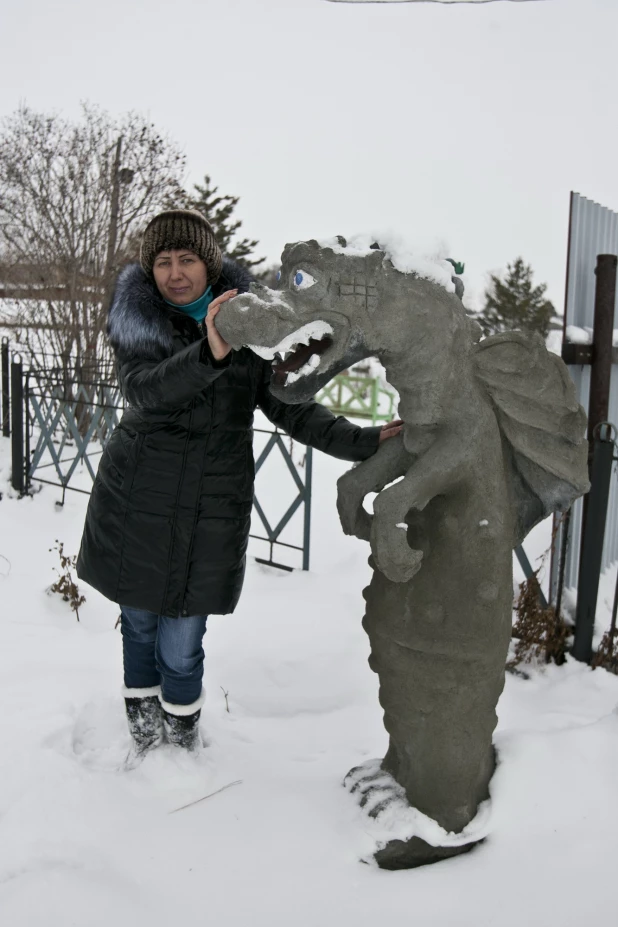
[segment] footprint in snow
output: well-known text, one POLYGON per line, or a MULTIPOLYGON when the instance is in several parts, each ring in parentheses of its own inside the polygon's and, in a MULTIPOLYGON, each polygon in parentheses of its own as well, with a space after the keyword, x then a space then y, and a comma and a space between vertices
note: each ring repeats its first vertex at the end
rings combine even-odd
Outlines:
POLYGON ((110 697, 91 701, 83 706, 74 723, 71 738, 72 751, 82 765, 103 771, 116 771, 121 769, 128 754, 130 743, 123 703, 120 699, 110 697))
POLYGON ((67 750, 83 767, 100 772, 129 774, 142 791, 179 796, 182 800, 193 796, 192 789, 204 787, 205 779, 210 780, 215 764, 214 752, 211 748, 211 742, 202 734, 203 749, 198 755, 189 755, 185 751, 164 743, 150 752, 137 764, 127 763, 131 744, 122 700, 114 697, 93 700, 83 706, 75 719, 70 735, 70 745, 67 750))

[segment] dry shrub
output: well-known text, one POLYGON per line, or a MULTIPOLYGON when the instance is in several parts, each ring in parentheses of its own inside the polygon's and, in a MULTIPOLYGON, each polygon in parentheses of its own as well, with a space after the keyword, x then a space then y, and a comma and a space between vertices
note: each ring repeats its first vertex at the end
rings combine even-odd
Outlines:
POLYGON ((539 594, 540 590, 537 571, 521 585, 515 609, 517 619, 513 627, 512 636, 516 640, 513 659, 506 665, 511 670, 522 664, 537 662, 564 664, 567 651, 567 644, 572 631, 553 606, 542 607, 539 594))
POLYGON ((60 560, 61 570, 54 568, 59 578, 50 588, 51 592, 60 594, 65 602, 69 602, 71 609, 75 611, 77 620, 79 622, 79 607, 86 602, 85 596, 80 594, 77 584, 73 578, 71 572, 71 568, 75 569, 77 557, 75 555, 69 556, 64 553, 64 544, 56 539, 55 547, 50 549, 58 551, 60 560))
POLYGON ((600 667, 618 675, 618 629, 613 627, 604 634, 597 652, 594 657, 591 666, 596 669, 600 667))

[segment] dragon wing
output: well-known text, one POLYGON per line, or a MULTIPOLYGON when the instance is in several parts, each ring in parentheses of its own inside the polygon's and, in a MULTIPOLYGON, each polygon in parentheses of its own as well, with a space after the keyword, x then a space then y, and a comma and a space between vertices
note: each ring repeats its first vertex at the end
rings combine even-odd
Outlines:
POLYGON ((476 375, 491 398, 502 435, 508 450, 508 464, 511 470, 514 499, 517 510, 516 546, 538 522, 554 512, 567 510, 574 500, 588 491, 588 444, 585 438, 586 415, 576 398, 574 385, 562 360, 547 350, 541 336, 535 333, 508 332, 488 337, 473 347, 476 375))

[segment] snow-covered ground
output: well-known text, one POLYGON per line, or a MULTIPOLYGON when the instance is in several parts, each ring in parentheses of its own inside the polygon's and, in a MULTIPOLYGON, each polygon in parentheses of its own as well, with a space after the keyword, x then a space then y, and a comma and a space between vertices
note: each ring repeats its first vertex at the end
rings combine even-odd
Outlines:
MULTIPOLYGON (((340 783, 351 766, 383 755, 386 743, 377 696, 377 680, 367 666, 368 646, 362 627, 362 589, 369 579, 366 545, 341 535, 335 511, 335 479, 347 465, 316 454, 311 573, 284 573, 251 563, 241 604, 234 616, 210 618, 205 641, 207 698, 202 726, 209 745, 200 761, 177 757, 163 746, 130 774, 119 769, 128 745, 121 698, 121 652, 116 607, 86 587, 80 624, 60 597, 47 595, 57 555, 48 551, 57 537, 77 552, 87 497, 69 493, 63 510, 54 505, 60 491, 46 486, 34 497, 16 501, 8 490, 9 441, 0 438, 0 761, 0 922, 11 927, 167 927, 171 924, 207 924, 219 927, 372 927, 387 920, 424 927, 508 927, 612 923, 615 918, 615 862, 618 851, 618 804, 615 785, 618 769, 618 677, 574 663, 533 673, 529 681, 508 676, 496 738, 501 763, 493 780, 489 839, 471 854, 421 870, 393 873, 360 863, 372 853, 376 831, 340 783)), ((539 528, 527 547, 532 560, 542 551, 547 535, 539 528)))

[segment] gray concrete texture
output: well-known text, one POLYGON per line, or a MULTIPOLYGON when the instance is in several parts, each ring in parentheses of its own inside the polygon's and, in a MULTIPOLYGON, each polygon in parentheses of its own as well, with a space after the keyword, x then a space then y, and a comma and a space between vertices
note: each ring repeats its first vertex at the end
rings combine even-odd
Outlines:
MULTIPOLYGON (((286 245, 277 289, 258 286, 222 306, 216 327, 234 348, 250 345, 265 357, 278 350, 270 390, 287 403, 311 399, 333 376, 365 357, 378 356, 400 397, 399 414, 405 424, 401 436, 384 442, 373 457, 346 473, 338 483, 338 509, 344 532, 370 542, 373 577, 365 593, 366 611, 363 623, 371 644, 370 666, 379 676, 381 703, 390 744, 381 766, 404 788, 409 804, 438 822, 446 831, 458 833, 475 817, 480 802, 487 799, 495 762, 492 740, 511 632, 513 596, 512 552, 533 526, 553 512, 562 511, 588 489, 586 419, 563 361, 547 351, 539 335, 511 332, 480 340, 480 328, 466 316, 460 297, 432 281, 397 270, 382 249, 350 254, 341 239, 338 246, 324 248, 314 241, 286 245), (377 491, 373 516, 363 509, 364 497, 377 491)), ((409 868, 471 849, 469 845, 446 851, 417 839, 390 842, 375 854, 384 868, 409 868)), ((362 768, 349 774, 355 786, 363 779, 362 768)))

